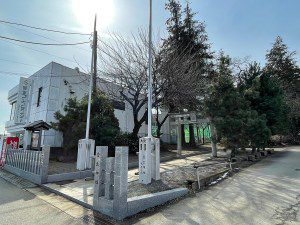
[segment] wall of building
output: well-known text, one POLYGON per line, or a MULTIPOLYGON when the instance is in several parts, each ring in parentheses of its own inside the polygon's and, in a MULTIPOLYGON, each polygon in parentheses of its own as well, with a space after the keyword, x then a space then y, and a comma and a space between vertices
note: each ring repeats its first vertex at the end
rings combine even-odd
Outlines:
MULTIPOLYGON (((77 69, 72 69, 54 62, 51 62, 30 77, 31 81, 31 87, 29 95, 28 112, 26 124, 28 124, 40 120, 50 123, 55 121, 54 114, 57 111, 64 113, 63 109, 69 98, 74 97, 81 99, 88 93, 89 77, 88 75, 81 72, 77 69), (39 88, 43 87, 39 106, 37 106, 39 88)), ((132 109, 129 103, 125 102, 125 110, 115 109, 115 115, 119 121, 120 127, 123 132, 131 132, 134 126, 132 109)), ((59 132, 51 129, 48 131, 43 131, 42 138, 42 145, 49 145, 52 147, 62 147, 62 134, 59 132)), ((7 127, 7 132, 24 132, 23 125, 18 125, 20 126, 7 127)), ((15 87, 10 91, 9 100, 11 104, 17 96, 16 91, 13 91, 19 89, 15 87)), ((169 128, 167 122, 162 129, 164 134, 163 138, 166 142, 168 139, 169 128)), ((140 136, 145 136, 147 133, 147 127, 144 123, 140 130, 140 136)), ((110 93, 104 85, 99 81, 100 88, 110 95, 110 93)), ((115 93, 118 93, 118 86, 115 84, 111 84, 115 93)), ((144 112, 146 105, 141 111, 139 116, 141 117, 144 112)), ((26 137, 26 141, 28 142, 31 140, 26 137)), ((121 100, 120 95, 118 100, 121 100)))

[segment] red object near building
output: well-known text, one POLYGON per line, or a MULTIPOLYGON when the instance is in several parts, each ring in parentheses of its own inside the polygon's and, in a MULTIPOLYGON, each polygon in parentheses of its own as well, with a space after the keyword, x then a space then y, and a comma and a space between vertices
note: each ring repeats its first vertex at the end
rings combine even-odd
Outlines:
POLYGON ((3 167, 5 163, 6 153, 7 153, 6 151, 9 145, 11 149, 18 149, 19 147, 19 138, 17 137, 7 137, 4 143, 3 149, 0 153, 1 153, 0 156, 0 167, 3 167))
POLYGON ((5 151, 10 144, 11 148, 12 149, 18 149, 19 147, 19 138, 17 137, 7 137, 6 140, 6 147, 5 151))

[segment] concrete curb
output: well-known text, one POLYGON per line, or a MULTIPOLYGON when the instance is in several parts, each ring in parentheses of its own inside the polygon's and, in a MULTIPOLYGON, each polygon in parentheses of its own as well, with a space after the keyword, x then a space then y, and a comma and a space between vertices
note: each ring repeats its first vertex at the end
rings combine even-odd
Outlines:
POLYGON ((0 169, 0 178, 1 178, 6 181, 22 189, 24 189, 37 187, 40 186, 28 180, 14 174, 4 169, 0 169))
POLYGON ((93 176, 93 174, 91 170, 85 170, 87 171, 82 171, 66 173, 57 174, 49 175, 47 177, 47 183, 51 183, 63 181, 67 181, 71 180, 82 179, 93 176))
POLYGON ((43 184, 39 186, 47 190, 56 194, 65 198, 82 206, 89 209, 93 209, 93 206, 89 204, 72 197, 68 195, 51 188, 43 184))
POLYGON ((133 197, 128 199, 128 209, 126 217, 128 217, 139 213, 146 210, 159 206, 163 205, 168 202, 182 197, 188 194, 188 189, 186 188, 177 188, 166 191, 156 193, 139 196, 133 197))

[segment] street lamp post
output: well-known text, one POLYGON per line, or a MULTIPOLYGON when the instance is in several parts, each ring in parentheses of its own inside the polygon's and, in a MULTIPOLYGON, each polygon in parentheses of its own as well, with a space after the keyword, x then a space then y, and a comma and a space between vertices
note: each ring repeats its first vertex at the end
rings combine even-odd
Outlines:
POLYGON ((95 144, 95 140, 89 139, 90 124, 91 108, 92 97, 93 85, 96 85, 96 79, 97 61, 96 63, 97 57, 97 34, 96 25, 97 17, 95 14, 94 29, 93 35, 92 50, 91 70, 90 79, 89 89, 88 102, 87 118, 86 127, 86 132, 85 139, 83 139, 79 140, 78 146, 77 167, 78 170, 82 170, 91 169, 92 165, 92 158, 94 155, 95 144))
POLYGON ((90 121, 91 107, 92 93, 93 89, 93 85, 95 85, 96 81, 95 83, 96 78, 95 73, 97 69, 96 67, 95 60, 97 52, 97 31, 96 29, 97 15, 95 15, 94 26, 93 36, 92 49, 92 53, 91 68, 90 83, 89 87, 88 106, 87 116, 86 131, 86 139, 89 139, 90 121))
POLYGON ((148 138, 152 138, 152 71, 153 73, 152 66, 152 0, 150 0, 149 3, 150 12, 149 19, 149 41, 148 58, 149 73, 148 76, 148 138))
POLYGON ((140 138, 139 143, 139 182, 144 184, 148 184, 152 182, 152 180, 160 180, 160 143, 159 139, 152 137, 152 75, 153 71, 152 66, 152 53, 153 55, 152 48, 152 0, 149 0, 149 32, 148 67, 148 126, 148 137, 140 138))

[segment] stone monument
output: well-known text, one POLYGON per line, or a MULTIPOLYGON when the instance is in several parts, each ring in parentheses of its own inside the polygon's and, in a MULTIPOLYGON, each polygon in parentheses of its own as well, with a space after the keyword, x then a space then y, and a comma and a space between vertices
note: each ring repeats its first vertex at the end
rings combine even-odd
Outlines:
POLYGON ((94 156, 95 146, 95 140, 89 139, 83 139, 79 140, 78 148, 77 165, 77 170, 81 170, 79 171, 90 169, 92 168, 92 157, 94 156))
POLYGON ((150 137, 143 137, 145 138, 140 138, 139 143, 139 182, 143 184, 149 184, 154 180, 159 180, 160 178, 160 141, 158 138, 150 137))

